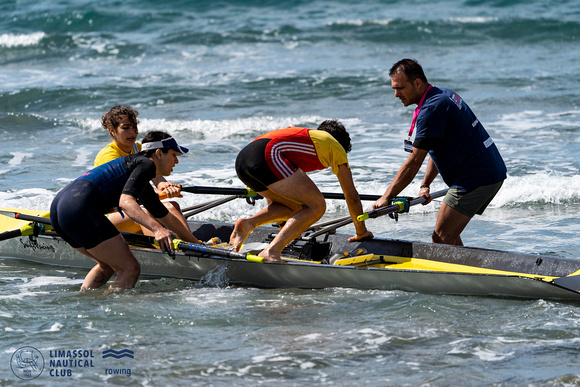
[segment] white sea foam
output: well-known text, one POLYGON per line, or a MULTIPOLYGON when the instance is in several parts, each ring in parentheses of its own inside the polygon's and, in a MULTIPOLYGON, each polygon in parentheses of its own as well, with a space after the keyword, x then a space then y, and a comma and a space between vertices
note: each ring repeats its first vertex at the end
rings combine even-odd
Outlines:
POLYGON ((462 23, 469 24, 480 24, 487 23, 495 21, 497 21, 500 19, 497 17, 454 17, 447 20, 449 20, 449 21, 462 23))
POLYGON ((74 166, 85 166, 90 163, 92 167, 92 165, 94 156, 95 156, 93 151, 90 148, 86 147, 81 147, 76 149, 76 160, 71 164, 74 166))
POLYGON ((358 26, 362 26, 368 24, 373 24, 382 26, 386 26, 392 23, 393 19, 374 19, 370 20, 356 19, 351 19, 349 20, 339 20, 332 22, 326 23, 329 25, 341 25, 358 26))
POLYGON ((14 166, 20 165, 24 159, 28 157, 32 157, 33 155, 32 153, 22 152, 13 152, 9 153, 14 157, 8 162, 9 165, 14 166))
POLYGON ((25 34, 0 34, 0 47, 8 47, 6 48, 19 47, 30 46, 38 44, 46 35, 44 32, 35 32, 37 33, 25 34))
MULTIPOLYGON (((141 133, 153 130, 162 130, 174 135, 186 133, 196 134, 199 137, 185 137, 182 141, 185 143, 195 142, 201 135, 207 141, 218 141, 233 135, 240 135, 257 133, 261 133, 294 125, 309 123, 317 124, 326 118, 316 116, 281 117, 261 116, 227 120, 177 120, 155 119, 140 119, 139 124, 139 129, 141 133)), ((76 119, 72 122, 83 128, 93 130, 103 130, 98 119, 86 118, 84 119, 76 119)), ((355 123, 359 120, 341 120, 346 125, 355 123)))
POLYGON ((524 176, 508 177, 508 178, 492 202, 493 206, 499 207, 521 203, 543 202, 548 203, 559 204, 565 201, 576 201, 580 199, 580 175, 569 176, 565 176, 555 173, 538 173, 524 176))
POLYGON ((40 290, 42 287, 52 285, 64 285, 79 284, 83 281, 79 279, 72 279, 64 277, 48 276, 43 276, 39 277, 34 277, 30 279, 25 279, 19 278, 19 280, 23 280, 25 281, 12 286, 13 289, 17 289, 18 292, 10 295, 0 296, 0 299, 6 299, 21 300, 30 297, 35 297, 41 295, 50 294, 50 291, 40 290))
MULTIPOLYGON (((538 173, 524 176, 509 176, 497 195, 491 203, 490 207, 503 207, 526 203, 533 203, 540 202, 558 204, 565 202, 580 200, 580 175, 566 176, 556 173, 538 173)), ((185 185, 199 186, 242 187, 243 183, 238 180, 231 168, 225 168, 221 170, 211 169, 205 170, 201 169, 196 171, 172 175, 173 179, 185 185)), ((0 192, 0 200, 2 207, 11 208, 26 208, 44 210, 48 210, 53 197, 56 193, 45 189, 35 188, 4 192, 0 192)), ((239 217, 249 216, 265 206, 264 200, 257 200, 255 206, 248 205, 245 200, 236 200, 194 216, 196 220, 230 221, 239 217)), ((326 183, 326 177, 319 174, 313 174, 313 178, 324 192, 340 192, 340 188, 334 177, 330 176, 326 183)), ((184 197, 176 200, 184 207, 220 198, 215 195, 196 195, 184 193, 184 197)), ((362 184, 355 181, 360 193, 371 194, 381 194, 386 187, 385 183, 380 181, 372 181, 362 184)), ((327 211, 329 215, 346 211, 344 202, 339 200, 327 200, 327 211)), ((423 213, 437 211, 439 206, 439 200, 426 206, 414 206, 410 211, 423 213)), ((414 196, 419 190, 419 182, 414 182, 400 194, 414 196)), ((446 187, 442 184, 434 184, 431 191, 441 190, 446 187)), ((362 206, 366 208, 371 205, 365 201, 362 206)))
POLYGON ((40 188, 13 190, 5 192, 0 192, 0 201, 2 208, 11 208, 48 210, 55 194, 55 192, 40 188))
POLYGON ((316 367, 316 363, 308 361, 300 364, 300 369, 304 370, 305 369, 312 369, 316 367))
POLYGON ((319 340, 322 336, 321 334, 317 333, 313 333, 305 335, 296 338, 293 340, 298 341, 314 341, 319 340))
MULTIPOLYGON (((580 110, 571 110, 554 113, 549 113, 539 110, 526 110, 502 115, 499 120, 487 124, 488 127, 498 126, 503 128, 502 131, 506 130, 511 133, 525 134, 526 130, 535 129, 541 129, 548 128, 552 131, 554 127, 562 126, 560 127, 576 128, 580 128, 580 110)), ((537 131, 532 134, 538 135, 537 131)))
POLYGON ((501 361, 509 357, 513 356, 516 352, 501 353, 489 350, 482 349, 480 348, 476 348, 473 353, 473 355, 477 356, 480 360, 485 361, 492 362, 497 361, 501 361))
POLYGON ((46 331, 51 332, 57 332, 61 330, 61 329, 64 325, 60 323, 56 322, 46 331))

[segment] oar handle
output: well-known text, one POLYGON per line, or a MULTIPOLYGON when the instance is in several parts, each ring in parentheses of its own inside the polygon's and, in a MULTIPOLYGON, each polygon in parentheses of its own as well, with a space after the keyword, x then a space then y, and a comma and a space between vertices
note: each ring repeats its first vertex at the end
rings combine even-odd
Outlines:
MULTIPOLYGON (((159 199, 160 200, 164 200, 169 198, 169 195, 167 193, 163 192, 159 194, 158 193, 159 199)), ((177 197, 182 197, 182 196, 180 193, 178 196, 174 196, 177 197)))
MULTIPOLYGON (((322 192, 323 197, 326 199, 345 199, 345 195, 342 193, 336 193, 322 192)), ((381 196, 382 195, 363 194, 359 194, 359 199, 362 201, 374 201, 378 200, 381 196)))
MULTIPOLYGON (((391 205, 379 208, 372 211, 363 213, 357 217, 357 221, 362 221, 391 213, 404 211, 405 205, 404 200, 395 200, 391 205)), ((428 200, 423 196, 417 197, 409 201, 409 206, 423 203, 428 200)), ((433 199, 443 196, 447 193, 448 189, 437 191, 430 194, 432 200, 433 199)))
POLYGON ((242 188, 222 187, 193 186, 183 186, 179 185, 180 189, 185 192, 193 193, 198 194, 205 194, 228 195, 235 195, 241 197, 247 198, 248 197, 260 198, 262 197, 249 187, 242 188))
POLYGON ((2 241, 13 238, 22 236, 22 232, 21 229, 17 229, 9 231, 8 231, 1 233, 0 234, 0 241, 2 241))
POLYGON ((50 225, 51 223, 50 219, 48 218, 49 214, 50 213, 46 213, 44 216, 46 217, 34 216, 25 214, 17 212, 12 211, 0 210, 0 214, 20 220, 24 220, 50 225))
POLYGON ((259 256, 247 253, 241 253, 219 248, 198 244, 186 242, 178 239, 174 239, 173 242, 174 249, 179 250, 185 250, 207 254, 211 254, 228 258, 243 259, 254 262, 259 263, 264 263, 264 258, 259 256))
MULTIPOLYGON (((254 198, 259 199, 262 197, 249 187, 242 188, 226 187, 193 186, 184 186, 178 185, 182 191, 197 194, 231 195, 247 198, 254 198)), ((344 193, 335 193, 323 192, 322 195, 327 199, 345 199, 344 193)), ((364 194, 358 194, 361 201, 375 201, 377 200, 382 196, 378 195, 364 194)))
MULTIPOLYGON (((208 194, 227 195, 245 198, 261 198, 261 196, 254 191, 250 187, 242 188, 214 187, 192 186, 186 186, 178 185, 177 187, 182 191, 191 193, 200 194, 208 194)), ((168 195, 163 192, 158 195, 160 200, 168 199, 168 195)), ((177 196, 181 198, 181 195, 177 196)))

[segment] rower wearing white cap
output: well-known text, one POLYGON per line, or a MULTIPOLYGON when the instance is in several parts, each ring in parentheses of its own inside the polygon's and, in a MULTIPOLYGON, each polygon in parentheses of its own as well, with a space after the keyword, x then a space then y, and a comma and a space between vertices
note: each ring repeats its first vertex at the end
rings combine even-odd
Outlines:
POLYGON ((146 134, 142 141, 142 152, 116 159, 91 170, 75 180, 57 194, 51 205, 50 218, 55 231, 68 243, 78 251, 96 261, 97 265, 88 273, 82 285, 81 290, 97 288, 105 284, 115 272, 117 276, 111 286, 111 290, 116 290, 134 287, 140 272, 140 265, 117 229, 107 218, 105 214, 115 208, 133 220, 151 231, 163 251, 173 249, 171 239, 175 236, 180 239, 194 243, 199 243, 198 239, 162 204, 149 182, 157 176, 169 176, 178 161, 178 156, 188 152, 187 148, 181 146, 169 134, 159 131, 153 131, 146 134), (137 200, 146 208, 146 212, 140 205, 137 200))

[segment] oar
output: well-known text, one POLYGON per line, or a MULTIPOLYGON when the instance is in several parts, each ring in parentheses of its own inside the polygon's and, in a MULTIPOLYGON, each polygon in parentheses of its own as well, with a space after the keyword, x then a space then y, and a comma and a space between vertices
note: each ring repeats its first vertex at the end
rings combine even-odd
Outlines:
MULTIPOLYGON (((331 225, 344 222, 352 218, 349 216, 345 216, 339 218, 320 223, 311 226, 304 232, 312 231, 316 231, 324 228, 331 225)), ((377 201, 382 195, 366 195, 362 194, 364 195, 359 195, 360 200, 372 200, 377 201)), ((323 193, 325 196, 325 198, 336 199, 344 199, 344 194, 328 193, 323 193)), ((348 222, 344 224, 348 224, 348 222)))
MULTIPOLYGON (((325 199, 345 199, 345 197, 343 193, 334 193, 322 192, 322 196, 323 195, 325 199)), ((363 194, 359 194, 359 199, 362 201, 374 201, 378 200, 381 196, 382 195, 363 194)))
MULTIPOLYGON (((262 199, 262 196, 258 194, 249 187, 244 188, 216 187, 192 186, 186 186, 178 185, 181 191, 186 192, 200 194, 208 194, 229 195, 230 199, 223 201, 216 201, 217 205, 210 205, 214 202, 208 202, 206 207, 202 210, 188 214, 190 216, 222 204, 236 198, 245 198, 247 203, 251 205, 255 205, 255 200, 262 199)), ((164 193, 159 194, 159 199, 162 200, 167 199, 167 195, 164 193)))
MULTIPOLYGON (((215 187, 201 186, 179 186, 182 191, 191 193, 200 194, 234 195, 241 197, 253 197, 257 199, 261 198, 261 196, 250 188, 215 187)), ((322 195, 327 199, 345 199, 344 193, 333 193, 323 192, 322 195)), ((360 200, 369 201, 376 201, 381 197, 380 195, 360 194, 360 200)))
MULTIPOLYGON (((306 236, 309 238, 313 238, 330 232, 330 233, 334 232, 337 228, 350 224, 352 220, 349 215, 345 217, 341 218, 318 225, 313 226, 320 230, 306 236), (320 227, 327 224, 331 225, 323 229, 320 227)), ((405 207, 405 202, 402 200, 395 200, 394 204, 368 212, 358 216, 356 220, 363 221, 369 218, 376 218, 376 216, 403 211, 405 207)), ((423 197, 418 197, 409 201, 409 206, 423 203, 427 200, 423 197)), ((446 195, 447 189, 443 190, 437 191, 431 194, 432 199, 446 195)))
POLYGON ((204 194, 227 195, 231 196, 234 195, 243 198, 247 198, 252 197, 257 199, 262 197, 249 187, 243 188, 219 187, 195 186, 183 186, 179 185, 181 191, 197 194, 204 194))
POLYGON ((21 228, 0 233, 0 241, 22 236, 33 235, 34 229, 33 227, 28 227, 31 225, 26 225, 21 228))
MULTIPOLYGON (((45 224, 50 225, 50 220, 46 218, 49 214, 47 213, 43 216, 47 216, 45 217, 33 217, 35 220, 19 228, 12 230, 7 231, 0 233, 0 241, 6 240, 12 238, 23 236, 38 235, 43 233, 52 228, 49 226, 45 228, 45 224)), ((26 218, 30 215, 21 214, 16 212, 0 210, 0 214, 11 217, 15 219, 22 220, 32 220, 26 218)))
POLYGON ((192 216, 207 210, 218 206, 238 198, 238 196, 237 195, 233 195, 209 203, 196 209, 186 212, 182 213, 186 219, 192 216))
MULTIPOLYGON (((254 262, 263 263, 265 258, 259 256, 247 253, 241 253, 209 246, 185 242, 178 239, 174 239, 173 242, 175 250, 184 250, 230 258, 239 259, 243 259, 254 262)), ((125 233, 121 233, 128 242, 142 246, 148 246, 155 245, 156 241, 154 237, 139 234, 125 233)), ((0 214, 22 220, 26 220, 39 223, 50 225, 51 223, 50 219, 42 217, 28 215, 11 211, 0 210, 0 214)))
MULTIPOLYGON (((376 209, 358 216, 356 220, 361 221, 392 213, 401 212, 404 210, 406 204, 404 200, 398 200, 394 199, 396 200, 390 205, 376 209)), ((423 203, 428 200, 423 196, 417 197, 408 201, 409 206, 423 203)), ((431 198, 434 199, 443 196, 447 193, 448 189, 437 191, 430 194, 431 198)))
POLYGON ((342 222, 352 218, 349 216, 346 216, 335 219, 312 225, 304 232, 312 231, 316 231, 323 228, 327 227, 327 226, 342 222))
POLYGON ((200 208, 216 203, 220 202, 224 199, 219 198, 221 199, 216 199, 209 201, 192 205, 181 209, 183 213, 190 211, 200 208))
POLYGON ((264 263, 264 258, 253 254, 247 253, 242 253, 220 248, 186 242, 177 239, 173 240, 174 247, 176 250, 189 251, 205 254, 218 256, 222 257, 238 259, 250 261, 258 263, 264 263))
POLYGON ((27 224, 20 228, 13 230, 7 231, 0 233, 0 241, 6 240, 8 239, 22 236, 26 236, 43 234, 47 229, 43 224, 39 224, 36 222, 32 222, 27 224))
MULTIPOLYGON (((248 253, 243 253, 225 249, 187 242, 175 238, 172 242, 175 250, 196 252, 196 253, 212 255, 229 258, 245 260, 260 263, 264 263, 264 258, 248 253)), ((133 245, 144 247, 159 246, 154 237, 141 234, 126 233, 122 233, 127 242, 133 245)))
POLYGON ((45 217, 35 216, 25 214, 12 211, 0 210, 0 214, 20 220, 25 220, 50 225, 51 223, 50 219, 45 217))

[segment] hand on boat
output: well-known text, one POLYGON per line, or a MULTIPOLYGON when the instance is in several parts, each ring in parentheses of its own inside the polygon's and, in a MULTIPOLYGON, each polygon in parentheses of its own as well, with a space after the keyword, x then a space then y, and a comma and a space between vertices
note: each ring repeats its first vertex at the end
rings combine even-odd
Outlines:
POLYGON ((374 237, 373 233, 367 230, 362 234, 357 234, 354 236, 349 238, 348 240, 349 242, 353 242, 362 240, 366 239, 370 239, 374 238, 374 237))
POLYGON ((176 234, 167 229, 163 227, 161 227, 155 231, 154 236, 158 244, 160 249, 165 252, 169 252, 174 250, 173 242, 172 241, 176 234))

